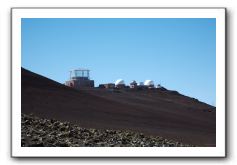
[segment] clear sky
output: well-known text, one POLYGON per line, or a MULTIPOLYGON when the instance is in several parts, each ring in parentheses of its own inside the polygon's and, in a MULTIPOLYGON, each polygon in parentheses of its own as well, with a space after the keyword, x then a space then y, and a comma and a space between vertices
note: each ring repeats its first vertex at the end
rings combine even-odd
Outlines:
POLYGON ((176 90, 185 95, 196 98, 211 105, 215 105, 216 95, 216 20, 211 18, 173 19, 169 18, 161 19, 156 18, 146 19, 120 18, 114 19, 102 18, 96 19, 92 18, 86 19, 60 19, 44 18, 40 19, 34 18, 26 18, 22 20, 22 67, 42 75, 59 82, 63 83, 68 79, 70 70, 82 67, 87 68, 91 70, 91 79, 95 80, 95 85, 102 83, 114 82, 120 78, 124 79, 125 83, 128 84, 133 80, 141 82, 147 79, 153 80, 156 84, 160 84, 166 88, 172 90, 176 90))

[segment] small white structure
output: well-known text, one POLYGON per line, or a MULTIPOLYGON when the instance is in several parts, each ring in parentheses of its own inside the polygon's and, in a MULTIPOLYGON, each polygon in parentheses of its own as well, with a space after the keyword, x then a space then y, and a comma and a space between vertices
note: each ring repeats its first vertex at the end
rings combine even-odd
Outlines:
POLYGON ((124 88, 125 87, 125 83, 123 79, 118 79, 117 81, 116 79, 115 86, 117 88, 124 88))
POLYGON ((125 83, 123 79, 119 79, 115 81, 115 86, 120 85, 125 85, 125 83))
POLYGON ((144 85, 148 87, 153 88, 154 86, 154 82, 151 80, 145 80, 144 85))
POLYGON ((145 80, 144 83, 145 86, 148 86, 153 85, 154 87, 154 82, 151 80, 145 80))
POLYGON ((130 84, 130 88, 137 88, 137 83, 134 79, 130 84))

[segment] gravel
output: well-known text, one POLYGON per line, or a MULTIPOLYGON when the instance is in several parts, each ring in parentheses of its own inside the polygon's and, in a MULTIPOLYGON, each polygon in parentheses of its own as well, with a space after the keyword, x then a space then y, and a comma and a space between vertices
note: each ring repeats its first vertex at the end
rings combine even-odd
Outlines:
POLYGON ((194 147, 193 145, 183 144, 182 143, 156 136, 147 136, 142 133, 138 133, 130 131, 118 130, 113 130, 87 129, 73 124, 69 122, 61 122, 57 120, 53 119, 49 120, 47 119, 39 118, 31 114, 32 115, 21 114, 21 146, 24 147, 194 147))

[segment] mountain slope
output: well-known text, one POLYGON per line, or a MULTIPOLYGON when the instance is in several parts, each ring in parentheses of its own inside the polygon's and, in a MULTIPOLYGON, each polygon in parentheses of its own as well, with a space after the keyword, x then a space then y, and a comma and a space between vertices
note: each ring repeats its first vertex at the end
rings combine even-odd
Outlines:
POLYGON ((186 143, 201 146, 215 146, 216 126, 216 116, 215 107, 200 102, 195 99, 190 98, 168 90, 144 90, 140 91, 134 90, 126 90, 114 91, 94 88, 92 89, 76 90, 65 86, 52 80, 29 71, 22 68, 22 112, 28 114, 32 113, 40 117, 49 118, 47 119, 53 118, 64 121, 69 121, 88 128, 99 128, 127 130, 142 132, 145 134, 156 135, 186 143))

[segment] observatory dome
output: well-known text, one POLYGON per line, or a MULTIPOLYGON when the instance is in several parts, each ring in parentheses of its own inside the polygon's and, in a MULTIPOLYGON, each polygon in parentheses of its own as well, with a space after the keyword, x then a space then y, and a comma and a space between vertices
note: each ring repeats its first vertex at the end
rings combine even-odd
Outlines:
POLYGON ((145 80, 144 85, 147 86, 154 86, 154 82, 151 80, 145 80))
POLYGON ((124 85, 125 83, 123 79, 120 79, 116 80, 115 84, 116 86, 119 85, 124 85))

